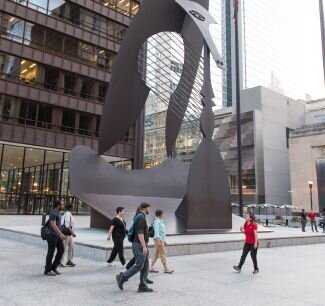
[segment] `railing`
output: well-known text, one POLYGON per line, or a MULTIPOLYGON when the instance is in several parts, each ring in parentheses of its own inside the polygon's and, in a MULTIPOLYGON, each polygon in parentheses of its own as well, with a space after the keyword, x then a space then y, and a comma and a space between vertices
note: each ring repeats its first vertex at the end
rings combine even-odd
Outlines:
MULTIPOLYGON (((23 126, 26 128, 47 129, 54 133, 65 134, 65 133, 76 136, 83 137, 98 138, 99 136, 98 131, 91 130, 78 128, 70 126, 60 125, 55 125, 50 122, 41 121, 27 118, 18 117, 14 117, 7 115, 2 114, 0 117, 0 124, 2 122, 10 125, 23 126)), ((118 144, 134 146, 134 138, 125 137, 125 138, 119 141, 118 144)))
MULTIPOLYGON (((85 94, 81 93, 78 96, 76 93, 73 89, 65 87, 60 87, 55 83, 39 82, 35 80, 31 81, 20 77, 21 76, 10 74, 8 74, 0 72, 0 78, 3 79, 16 82, 17 83, 42 89, 48 90, 55 93, 59 94, 63 94, 83 99, 87 100, 91 100, 95 102, 95 103, 102 102, 103 102, 104 98, 104 96, 97 96, 89 94, 85 94)), ((17 73, 19 72, 18 70, 17 73)))
MULTIPOLYGON (((27 38, 23 35, 22 36, 11 33, 8 33, 6 28, 0 25, 0 36, 1 36, 15 42, 21 43, 28 46, 32 47, 36 47, 50 54, 70 59, 70 60, 84 64, 86 63, 96 67, 103 68, 106 72, 111 72, 111 64, 106 65, 105 63, 111 59, 107 57, 100 54, 96 54, 86 51, 78 46, 77 50, 80 56, 67 53, 67 50, 56 51, 46 45, 44 39, 42 43, 36 42, 34 39, 33 41, 27 38), (95 60, 89 60, 89 56, 97 59, 95 60)), ((62 38, 66 40, 66 37, 62 38)))
POLYGON ((88 129, 83 129, 65 125, 55 125, 50 122, 37 120, 28 118, 20 117, 15 117, 3 114, 0 117, 0 121, 4 121, 3 122, 16 124, 23 125, 26 127, 24 128, 31 127, 35 127, 53 130, 60 131, 65 132, 76 135, 77 134, 82 135, 80 136, 98 137, 98 131, 96 131, 88 129))
POLYGON ((43 7, 31 2, 32 1, 28 0, 23 3, 20 2, 20 0, 9 0, 23 6, 30 8, 46 15, 60 19, 68 22, 75 26, 77 26, 85 30, 89 31, 93 33, 99 34, 104 37, 108 40, 109 40, 116 43, 120 43, 123 39, 124 32, 121 33, 121 35, 112 35, 108 33, 103 31, 95 25, 90 23, 86 21, 80 22, 80 20, 75 20, 62 15, 52 10, 52 11, 47 7, 43 7))

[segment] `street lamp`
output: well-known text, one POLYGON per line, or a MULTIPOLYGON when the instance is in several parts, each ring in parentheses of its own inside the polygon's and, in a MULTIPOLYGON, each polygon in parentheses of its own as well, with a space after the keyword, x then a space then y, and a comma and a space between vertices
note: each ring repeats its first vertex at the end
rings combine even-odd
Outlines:
POLYGON ((313 181, 308 181, 308 183, 310 194, 310 199, 311 211, 313 211, 313 204, 312 195, 313 181))

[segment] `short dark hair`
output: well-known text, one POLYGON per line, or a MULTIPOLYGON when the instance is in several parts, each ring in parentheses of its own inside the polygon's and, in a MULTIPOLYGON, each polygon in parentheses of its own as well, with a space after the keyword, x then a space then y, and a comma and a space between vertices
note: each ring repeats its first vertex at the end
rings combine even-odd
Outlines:
POLYGON ((140 210, 146 209, 147 208, 151 206, 150 204, 144 202, 140 204, 139 209, 140 210))
POLYGON ((250 212, 249 215, 250 218, 252 222, 256 222, 256 218, 254 214, 255 213, 250 212))
POLYGON ((124 207, 117 207, 116 210, 116 214, 118 214, 124 210, 124 207))
POLYGON ((159 209, 157 211, 156 209, 155 216, 157 217, 161 217, 163 215, 163 211, 159 209))
POLYGON ((59 207, 61 205, 61 201, 59 200, 54 200, 53 205, 53 207, 54 209, 59 207))
POLYGON ((71 203, 67 203, 69 204, 66 204, 65 209, 69 211, 73 208, 73 205, 71 203))

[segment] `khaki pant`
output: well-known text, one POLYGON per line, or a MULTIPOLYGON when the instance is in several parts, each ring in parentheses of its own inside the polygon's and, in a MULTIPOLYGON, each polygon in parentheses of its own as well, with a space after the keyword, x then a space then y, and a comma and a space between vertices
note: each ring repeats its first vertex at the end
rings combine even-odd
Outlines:
POLYGON ((155 251, 154 256, 152 262, 152 267, 151 265, 152 269, 154 265, 158 259, 158 257, 161 261, 165 271, 169 270, 168 269, 167 267, 166 250, 165 245, 163 241, 155 239, 157 240, 153 241, 155 242, 155 251))
POLYGON ((64 241, 64 254, 62 258, 62 264, 66 264, 67 262, 72 261, 72 260, 74 256, 74 241, 73 236, 66 236, 66 238, 64 241))

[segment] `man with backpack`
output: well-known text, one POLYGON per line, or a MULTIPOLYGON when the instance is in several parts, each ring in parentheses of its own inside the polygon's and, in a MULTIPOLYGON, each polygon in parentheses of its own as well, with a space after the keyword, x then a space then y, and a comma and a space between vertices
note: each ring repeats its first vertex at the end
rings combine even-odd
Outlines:
POLYGON ((61 274, 57 269, 61 261, 64 251, 64 246, 63 241, 67 238, 61 231, 61 218, 60 211, 63 210, 64 206, 62 202, 56 199, 54 202, 53 208, 49 214, 49 219, 47 222, 46 227, 48 227, 48 232, 47 230, 46 238, 48 245, 48 250, 46 258, 46 264, 44 274, 47 276, 55 276, 61 274), (55 258, 53 262, 52 261, 54 256, 55 250, 57 250, 55 258))
POLYGON ((137 273, 140 272, 140 282, 138 292, 153 292, 153 290, 147 286, 148 281, 147 277, 149 268, 149 253, 148 249, 149 235, 149 231, 146 219, 146 215, 148 215, 149 211, 150 205, 146 203, 142 203, 138 208, 138 212, 134 218, 134 222, 128 232, 128 238, 131 243, 132 241, 132 249, 135 259, 135 264, 129 269, 124 272, 117 275, 116 280, 119 288, 123 291, 123 286, 125 282, 137 273))

